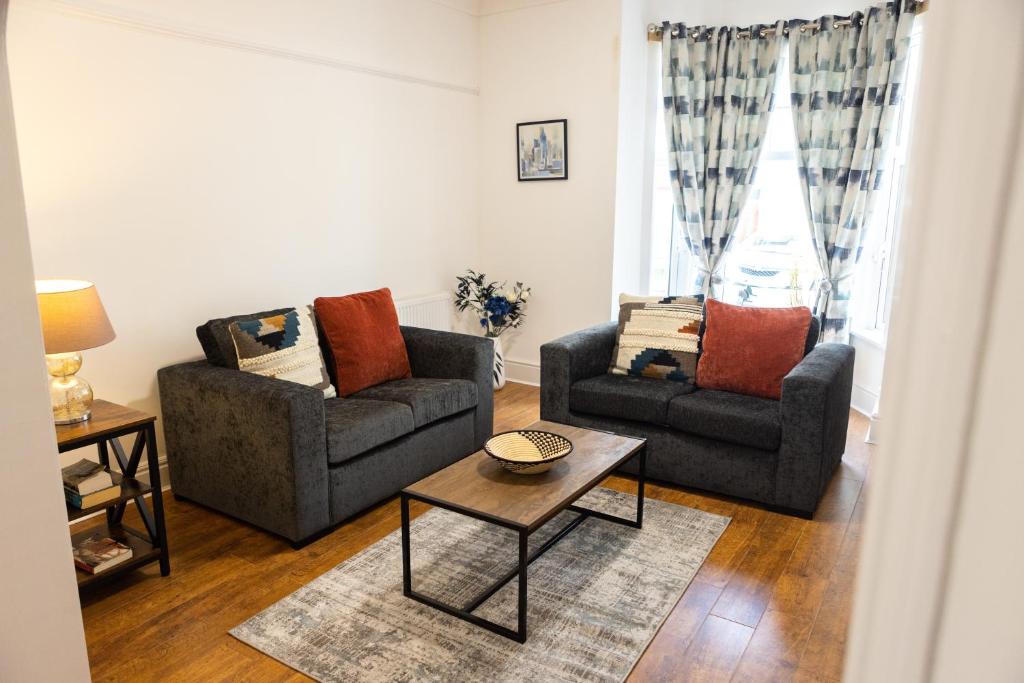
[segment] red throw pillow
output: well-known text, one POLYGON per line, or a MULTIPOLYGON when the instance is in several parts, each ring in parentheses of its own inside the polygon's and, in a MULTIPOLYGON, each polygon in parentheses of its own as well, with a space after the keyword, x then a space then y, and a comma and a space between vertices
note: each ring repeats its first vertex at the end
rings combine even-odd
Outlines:
POLYGON ((385 289, 339 297, 321 297, 314 300, 314 309, 332 356, 335 384, 339 396, 346 396, 365 388, 391 380, 411 377, 411 371, 404 340, 401 334, 396 310, 389 289, 385 289))
POLYGON ((697 384, 700 388, 721 390, 773 399, 781 399, 783 378, 803 359, 806 341, 811 319, 811 312, 807 307, 784 308, 754 308, 731 305, 709 299, 706 303, 705 331, 702 340, 702 350, 697 369, 697 384))

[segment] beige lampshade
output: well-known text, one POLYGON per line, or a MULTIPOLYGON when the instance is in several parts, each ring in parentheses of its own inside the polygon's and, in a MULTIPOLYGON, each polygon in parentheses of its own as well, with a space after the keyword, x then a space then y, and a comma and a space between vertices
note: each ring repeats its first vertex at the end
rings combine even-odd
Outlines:
POLYGON ((36 280, 36 290, 46 353, 51 354, 81 351, 108 343, 116 337, 95 286, 91 282, 75 280, 36 280))

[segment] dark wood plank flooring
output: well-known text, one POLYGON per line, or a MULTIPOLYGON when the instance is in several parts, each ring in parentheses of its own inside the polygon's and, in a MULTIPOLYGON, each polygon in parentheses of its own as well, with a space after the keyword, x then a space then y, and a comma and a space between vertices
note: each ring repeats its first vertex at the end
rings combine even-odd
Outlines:
MULTIPOLYGON (((773 513, 755 505, 666 485, 648 485, 647 496, 733 517, 731 524, 635 668, 629 681, 838 681, 841 675, 846 632, 850 615, 870 450, 863 442, 868 420, 853 412, 846 455, 813 521, 773 513)), ((172 576, 161 578, 155 565, 84 596, 83 613, 93 678, 97 681, 295 681, 308 679, 230 637, 227 630, 400 527, 398 498, 388 500, 298 552, 280 539, 196 505, 166 496, 166 520, 172 560, 172 576)), ((539 418, 539 396, 537 388, 511 383, 496 395, 495 430, 502 431, 527 425, 539 418)), ((633 492, 635 481, 613 476, 604 485, 633 492)), ((125 518, 138 523, 130 506, 125 518)), ((413 514, 420 514, 427 508, 414 504, 413 514)))

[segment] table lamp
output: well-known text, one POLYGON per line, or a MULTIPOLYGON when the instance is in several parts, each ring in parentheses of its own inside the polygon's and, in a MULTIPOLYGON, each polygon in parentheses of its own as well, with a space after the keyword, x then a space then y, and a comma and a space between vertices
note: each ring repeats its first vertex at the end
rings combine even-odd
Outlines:
POLYGON ((93 283, 79 280, 37 280, 35 284, 44 340, 47 368, 50 375, 50 397, 55 422, 58 426, 89 420, 93 399, 93 391, 88 383, 76 375, 82 364, 81 351, 106 344, 116 337, 93 283))

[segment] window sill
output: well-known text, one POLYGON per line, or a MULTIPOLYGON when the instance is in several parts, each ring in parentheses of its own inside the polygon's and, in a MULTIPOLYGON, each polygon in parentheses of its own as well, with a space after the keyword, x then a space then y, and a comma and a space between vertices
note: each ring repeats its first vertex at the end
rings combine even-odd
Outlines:
POLYGON ((872 329, 855 329, 851 330, 851 337, 855 338, 868 344, 884 352, 886 348, 886 335, 882 330, 872 329))

